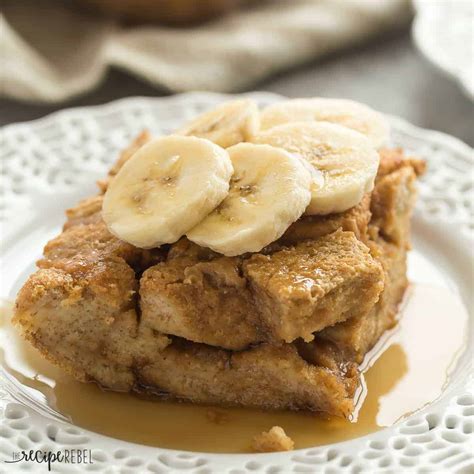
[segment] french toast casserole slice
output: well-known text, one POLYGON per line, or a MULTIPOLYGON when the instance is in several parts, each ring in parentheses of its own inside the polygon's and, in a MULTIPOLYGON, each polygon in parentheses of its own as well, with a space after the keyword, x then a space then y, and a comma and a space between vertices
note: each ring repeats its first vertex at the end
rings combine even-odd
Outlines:
POLYGON ((258 253, 227 258, 182 238, 177 243, 150 250, 139 249, 114 237, 108 230, 101 217, 103 193, 119 168, 149 136, 142 134, 121 156, 105 180, 99 183, 102 193, 82 201, 74 208, 67 211, 67 221, 61 234, 47 244, 37 270, 24 285, 17 298, 14 319, 25 337, 48 359, 82 381, 93 381, 111 390, 147 392, 154 395, 192 402, 280 409, 305 409, 348 418, 354 407, 353 397, 360 378, 358 365, 384 332, 396 323, 397 308, 406 287, 406 253, 409 246, 411 213, 414 202, 416 177, 423 172, 423 162, 405 156, 401 150, 383 150, 375 187, 357 206, 337 215, 303 217, 292 225, 280 239, 258 253))

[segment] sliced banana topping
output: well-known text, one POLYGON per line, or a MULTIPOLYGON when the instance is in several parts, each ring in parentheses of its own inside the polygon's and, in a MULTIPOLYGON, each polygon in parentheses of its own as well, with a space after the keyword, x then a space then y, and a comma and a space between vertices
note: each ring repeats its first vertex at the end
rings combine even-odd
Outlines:
POLYGON ((358 204, 365 193, 372 190, 377 172, 379 161, 379 155, 365 136, 341 125, 325 122, 293 122, 275 126, 270 129, 259 133, 254 139, 254 143, 267 144, 282 148, 303 158, 324 175, 324 185, 313 181, 311 201, 305 213, 310 215, 342 212, 358 204))
POLYGON ((255 102, 245 99, 226 103, 203 114, 174 135, 152 140, 137 151, 123 166, 108 187, 103 204, 103 217, 110 231, 119 238, 141 248, 150 248, 174 242, 186 234, 190 240, 228 256, 258 251, 279 238, 291 224, 303 214, 320 215, 342 212, 358 204, 366 193, 372 191, 379 163, 379 155, 375 148, 384 144, 390 131, 383 116, 361 104, 346 100, 315 98, 289 100, 266 108, 262 114, 262 126, 259 131, 259 113, 255 102))
POLYGON ((186 235, 190 240, 202 246, 208 247, 227 256, 233 256, 249 252, 257 252, 280 237, 290 225, 302 215, 311 199, 310 187, 312 180, 311 174, 299 158, 281 149, 266 145, 259 145, 247 143, 243 143, 227 148, 234 168, 234 174, 231 181, 229 194, 215 210, 186 235))
POLYGON ((379 148, 387 144, 390 132, 389 125, 384 116, 365 105, 354 101, 343 99, 317 98, 309 99, 296 99, 280 102, 264 109, 261 114, 261 131, 284 123, 300 121, 325 121, 342 125, 357 131, 367 136, 374 147, 379 148))
POLYGON ((119 238, 141 248, 151 248, 176 241, 221 203, 228 193, 233 167, 227 151, 208 140, 192 137, 170 136, 152 140, 139 149, 123 166, 109 186, 105 194, 102 212, 103 218, 110 231, 119 238))
POLYGON ((206 112, 199 116, 182 129, 178 130, 175 134, 184 135, 190 135, 208 139, 225 148, 241 142, 248 141, 257 133, 259 126, 259 114, 257 106, 251 99, 243 99, 225 103, 213 109, 206 112))

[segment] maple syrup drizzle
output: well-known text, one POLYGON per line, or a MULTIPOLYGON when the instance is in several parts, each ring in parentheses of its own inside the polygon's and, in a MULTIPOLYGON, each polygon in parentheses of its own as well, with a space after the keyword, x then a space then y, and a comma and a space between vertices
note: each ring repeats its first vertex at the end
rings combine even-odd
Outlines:
POLYGON ((159 447, 206 452, 248 452, 253 436, 276 425, 282 426, 298 448, 328 444, 360 437, 388 426, 439 397, 464 347, 468 316, 458 296, 446 289, 421 284, 410 287, 401 310, 400 323, 395 329, 384 335, 376 346, 367 356, 361 368, 365 371, 353 422, 336 418, 324 419, 314 414, 302 412, 277 412, 238 408, 217 408, 165 401, 150 401, 127 394, 104 391, 94 384, 84 384, 77 382, 43 359, 35 349, 21 339, 10 323, 11 310, 4 305, 0 319, 0 363, 7 372, 23 385, 33 403, 49 409, 49 416, 65 417, 75 424, 89 430, 123 440, 159 447))

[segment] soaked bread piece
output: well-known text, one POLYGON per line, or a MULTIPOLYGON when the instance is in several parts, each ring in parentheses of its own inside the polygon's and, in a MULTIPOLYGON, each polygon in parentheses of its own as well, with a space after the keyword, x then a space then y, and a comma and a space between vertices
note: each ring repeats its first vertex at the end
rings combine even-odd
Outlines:
POLYGON ((65 211, 68 218, 63 227, 63 233, 48 243, 44 249, 44 258, 37 263, 39 267, 57 266, 59 260, 70 265, 74 262, 80 264, 80 260, 93 262, 108 256, 122 256, 136 271, 140 272, 165 259, 168 251, 168 245, 155 249, 139 249, 119 239, 110 233, 101 216, 103 196, 99 195, 81 201, 74 207, 65 211))
POLYGON ((315 240, 305 241, 293 247, 268 255, 256 254, 243 263, 243 270, 248 280, 264 322, 275 340, 291 342, 298 338, 308 341, 313 340, 313 333, 348 318, 365 315, 375 304, 383 287, 383 276, 382 269, 378 262, 371 257, 369 249, 350 232, 338 231, 315 240))
POLYGON ((281 245, 292 245, 305 240, 316 239, 340 229, 354 233, 357 239, 364 241, 367 239, 367 229, 371 218, 370 205, 371 198, 370 194, 366 194, 360 203, 356 206, 342 213, 326 215, 327 216, 304 216, 291 225, 277 242, 281 245))
POLYGON ((96 200, 92 203, 84 200, 72 211, 68 211, 71 225, 65 225, 64 231, 45 246, 43 258, 37 262, 39 270, 29 278, 17 296, 15 318, 27 339, 51 361, 63 367, 81 381, 96 380, 106 387, 119 390, 129 390, 135 380, 129 369, 136 359, 142 360, 151 356, 152 352, 164 348, 169 342, 168 338, 139 323, 137 311, 137 296, 138 284, 136 269, 162 258, 162 251, 144 251, 118 239, 109 232, 96 210, 96 200))
POLYGON ((410 242, 410 226, 412 210, 416 199, 416 190, 415 186, 416 176, 414 169, 408 166, 404 166, 380 178, 372 194, 371 208, 372 214, 372 219, 371 223, 374 227, 378 227, 379 233, 388 241, 397 245, 403 245, 409 248, 410 242))
POLYGON ((165 395, 170 394, 173 398, 184 399, 197 403, 205 403, 265 408, 270 409, 304 409, 347 417, 353 410, 353 396, 358 383, 358 376, 356 365, 352 364, 333 370, 323 366, 314 365, 304 359, 293 344, 271 345, 266 343, 244 351, 228 351, 175 338, 172 344, 156 355, 153 363, 139 368, 138 389, 165 395))
POLYGON ((168 334, 179 336, 195 342, 202 342, 210 345, 237 350, 243 349, 251 344, 265 340, 266 336, 262 330, 257 309, 254 303, 247 281, 241 274, 241 258, 218 257, 208 261, 199 259, 199 255, 183 255, 158 264, 146 270, 140 282, 140 303, 143 321, 156 330, 168 334))
POLYGON ((24 336, 50 361, 62 367, 81 381, 95 380, 104 386, 114 390, 131 390, 134 378, 131 368, 134 363, 146 361, 169 343, 169 339, 139 325, 135 305, 137 282, 133 271, 121 258, 111 258, 83 268, 83 273, 53 267, 41 269, 31 276, 18 294, 16 305, 14 322, 20 325, 24 336))
POLYGON ((57 237, 48 242, 44 249, 44 257, 38 262, 38 266, 42 268, 55 267, 61 267, 70 272, 79 271, 87 265, 93 266, 97 262, 110 258, 117 257, 123 258, 127 262, 132 263, 140 259, 141 254, 141 250, 136 248, 129 244, 120 240, 111 234, 104 223, 101 221, 98 223, 75 225, 66 229, 57 237))
POLYGON ((385 285, 378 302, 367 315, 354 317, 347 321, 327 328, 318 333, 316 338, 319 342, 322 339, 333 342, 337 348, 337 352, 347 360, 361 363, 365 355, 376 343, 383 333, 395 325, 398 308, 408 283, 406 275, 406 250, 403 245, 399 246, 386 242, 382 238, 370 244, 372 253, 377 260, 382 264, 384 271, 384 277, 385 285))
POLYGON ((179 257, 171 258, 147 270, 140 281, 140 300, 143 321, 158 331, 183 337, 191 341, 237 350, 262 341, 291 342, 299 337, 311 341, 314 332, 348 318, 365 314, 374 306, 383 287, 382 267, 370 254, 369 249, 350 232, 337 231, 327 236, 267 255, 256 254, 246 259, 238 257, 216 257, 206 261, 189 252, 179 257))
POLYGON ((255 436, 252 443, 252 449, 256 452, 271 452, 288 451, 294 449, 294 443, 292 439, 286 435, 285 431, 279 426, 274 426, 267 432, 263 432, 255 436))

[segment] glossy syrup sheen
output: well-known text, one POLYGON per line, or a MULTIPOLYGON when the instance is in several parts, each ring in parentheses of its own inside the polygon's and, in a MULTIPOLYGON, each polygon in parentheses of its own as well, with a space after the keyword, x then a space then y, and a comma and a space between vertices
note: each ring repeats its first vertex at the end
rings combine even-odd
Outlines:
POLYGON ((9 310, 0 320, 0 346, 3 350, 2 364, 21 384, 34 389, 35 398, 50 406, 78 426, 119 439, 158 447, 207 452, 248 452, 251 448, 251 440, 257 434, 279 424, 294 441, 296 449, 344 441, 365 435, 390 425, 434 400, 440 395, 464 346, 467 323, 467 314, 458 296, 445 289, 421 285, 416 285, 409 290, 401 310, 400 322, 397 328, 384 336, 378 345, 367 357, 362 367, 365 372, 358 403, 357 420, 353 422, 340 419, 324 419, 311 413, 275 412, 251 409, 206 407, 182 403, 144 400, 128 394, 103 391, 95 385, 78 383, 44 360, 36 350, 21 340, 15 329, 11 327, 9 310))

